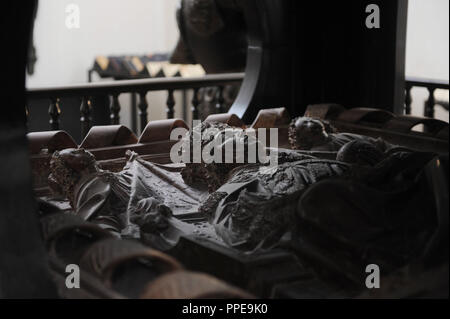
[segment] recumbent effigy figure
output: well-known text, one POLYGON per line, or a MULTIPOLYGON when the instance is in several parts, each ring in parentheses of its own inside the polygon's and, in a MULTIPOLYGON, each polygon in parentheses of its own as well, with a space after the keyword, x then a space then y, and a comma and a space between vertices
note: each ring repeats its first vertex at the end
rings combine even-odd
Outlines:
MULTIPOLYGON (((51 160, 51 173, 49 177, 49 184, 54 193, 62 195, 69 200, 75 214, 112 232, 117 236, 142 239, 147 234, 156 233, 168 229, 170 225, 173 232, 160 243, 157 237, 152 237, 156 245, 174 244, 179 236, 177 232, 180 222, 173 216, 181 212, 186 213, 197 211, 202 192, 194 189, 188 189, 182 180, 177 167, 167 167, 144 161, 136 153, 128 152, 128 162, 121 172, 117 173, 101 170, 90 152, 80 149, 68 149, 54 154, 51 160)), ((182 226, 187 229, 182 232, 194 231, 191 226, 187 224, 182 226)))
POLYGON ((358 268, 374 260, 388 271, 400 266, 408 261, 421 255, 436 226, 436 215, 427 213, 434 204, 432 196, 425 190, 424 171, 428 163, 434 158, 434 154, 413 152, 378 139, 354 134, 339 134, 326 123, 310 118, 295 119, 291 128, 290 135, 302 143, 301 151, 280 150, 278 156, 279 166, 269 174, 262 173, 260 169, 263 164, 245 164, 228 171, 226 182, 203 202, 200 211, 207 216, 218 234, 229 246, 246 251, 271 248, 284 243, 286 237, 289 245, 305 254, 312 254, 310 247, 319 247, 324 238, 328 238, 335 244, 325 245, 321 253, 332 263, 332 257, 341 258, 344 265, 359 263, 358 268), (327 159, 319 157, 321 151, 328 152, 327 159), (330 151, 335 157, 334 161, 328 158, 330 151), (337 257, 335 251, 343 254, 337 257))
MULTIPOLYGON (((202 163, 174 169, 146 162, 129 152, 129 160, 122 173, 113 173, 100 170, 91 154, 83 150, 68 150, 55 153, 51 163, 52 174, 49 179, 54 190, 66 196, 77 214, 121 235, 142 239, 163 250, 175 246, 180 235, 199 234, 199 229, 176 218, 177 212, 201 212, 209 221, 212 227, 201 231, 214 232, 222 240, 224 245, 243 251, 265 250, 282 245, 306 255, 312 254, 310 247, 316 247, 324 257, 338 260, 341 256, 343 266, 374 260, 391 270, 420 255, 436 224, 435 216, 426 212, 423 206, 432 205, 432 199, 420 186, 424 168, 433 158, 433 154, 423 154, 398 149, 382 141, 355 135, 326 135, 325 125, 317 120, 301 119, 297 135, 310 151, 316 145, 323 147, 327 143, 336 156, 335 160, 319 158, 306 151, 278 150, 278 167, 269 171, 260 170, 268 164, 247 162, 228 164, 202 163), (208 180, 209 192, 197 189, 194 182, 208 180), (324 238, 330 238, 330 244, 323 245, 324 238), (336 252, 343 253, 336 258, 336 252)), ((258 142, 247 137, 239 129, 220 146, 241 141, 246 145, 258 142)), ((222 135, 227 125, 209 122, 200 127, 197 132, 212 128, 216 131, 211 136, 222 135)), ((202 142, 202 149, 213 140, 207 139, 202 142)), ((184 138, 189 141, 193 138, 192 131, 184 138)))

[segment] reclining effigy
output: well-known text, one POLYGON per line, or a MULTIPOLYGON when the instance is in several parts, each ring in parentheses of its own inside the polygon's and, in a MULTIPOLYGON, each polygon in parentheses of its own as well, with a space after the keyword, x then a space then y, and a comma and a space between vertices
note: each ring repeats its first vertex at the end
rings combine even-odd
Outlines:
MULTIPOLYGON (((293 121, 288 130, 292 149, 276 149, 276 165, 258 160, 248 160, 249 150, 254 146, 266 154, 274 149, 264 145, 252 135, 247 137, 245 128, 210 121, 189 132, 180 143, 181 147, 177 154, 181 157, 188 150, 187 163, 165 165, 153 163, 133 152, 128 152, 124 169, 114 172, 101 169, 91 152, 81 149, 70 149, 54 152, 50 164, 49 185, 55 194, 66 198, 70 203, 72 215, 96 226, 111 237, 138 240, 146 246, 176 256, 183 255, 179 247, 184 238, 203 243, 210 243, 241 256, 258 256, 281 250, 294 255, 318 278, 328 284, 342 280, 349 289, 347 296, 364 283, 361 269, 374 262, 390 274, 412 262, 419 260, 433 250, 431 242, 439 222, 436 214, 429 211, 435 204, 435 199, 427 186, 431 182, 427 179, 435 154, 414 151, 363 135, 338 133, 325 121, 302 117, 293 121), (193 141, 196 133, 201 135, 209 129, 214 129, 207 139, 202 139, 200 149, 210 156, 217 145, 223 160, 227 145, 243 144, 244 156, 239 162, 225 163, 206 162, 202 156, 197 163, 193 162, 193 141), (213 144, 218 136, 221 143, 213 144)), ((243 154, 232 153, 233 160, 243 154)))
POLYGON ((91 221, 121 237, 141 238, 141 228, 145 233, 147 229, 163 229, 167 223, 177 224, 177 220, 173 216, 182 213, 196 212, 203 192, 186 186, 182 181, 179 171, 176 167, 170 168, 148 162, 139 158, 136 153, 128 152, 128 162, 122 171, 117 173, 101 170, 98 166, 93 155, 83 149, 68 149, 54 154, 50 163, 51 171, 49 178, 49 184, 53 191, 62 195, 68 199, 76 215, 87 221, 91 221))

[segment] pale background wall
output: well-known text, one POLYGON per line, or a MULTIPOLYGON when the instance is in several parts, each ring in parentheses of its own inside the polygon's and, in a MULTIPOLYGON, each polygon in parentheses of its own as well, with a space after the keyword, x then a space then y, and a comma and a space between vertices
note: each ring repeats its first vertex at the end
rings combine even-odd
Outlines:
MULTIPOLYGON (((406 75, 411 76, 422 77, 434 79, 449 80, 449 0, 409 0, 408 27, 407 47, 406 70, 406 75)), ((426 89, 413 89, 413 113, 417 115, 423 115, 424 102, 428 97, 428 93, 426 89)), ((439 107, 436 107, 436 116, 447 121, 449 120, 449 115, 439 107)), ((436 97, 448 101, 449 96, 448 92, 436 91, 436 97)))
MULTIPOLYGON (((34 33, 38 59, 33 76, 28 76, 27 87, 36 87, 54 85, 67 85, 87 82, 87 70, 92 66, 96 55, 137 55, 164 52, 169 52, 175 47, 178 37, 178 30, 175 17, 175 11, 179 0, 40 0, 34 33), (80 29, 68 29, 65 24, 66 18, 66 6, 73 3, 78 5, 80 9, 80 29)), ((158 119, 165 118, 165 101, 167 94, 158 92, 148 94, 148 101, 151 106, 150 113, 151 119, 158 119)), ((122 107, 121 120, 125 125, 130 126, 130 95, 121 95, 121 103, 122 107)), ((182 102, 179 93, 176 97, 179 106, 182 102)), ((180 107, 175 114, 181 116, 180 107)))
MULTIPOLYGON (((171 51, 176 44, 178 33, 175 18, 175 10, 179 0, 40 0, 39 9, 35 27, 35 41, 38 58, 34 75, 28 78, 28 87, 82 83, 87 81, 87 70, 91 67, 96 55, 129 54, 141 54, 171 51), (66 14, 65 7, 72 3, 80 5, 81 29, 67 29, 65 25, 66 14)), ((449 80, 449 0, 409 0, 409 15, 406 70, 406 75, 449 80)), ((165 93, 148 94, 149 102, 151 106, 151 119, 165 118, 165 93)), ((414 93, 413 113, 422 115, 424 102, 427 97, 426 91, 417 88, 414 93)), ((122 96, 122 122, 129 126, 129 96, 122 96)), ((438 117, 448 120, 448 113, 438 110, 438 117)), ((448 93, 437 92, 437 97, 448 99, 448 93)), ((181 116, 180 109, 177 110, 176 116, 181 116)), ((179 95, 177 95, 178 105, 181 101, 179 95)))

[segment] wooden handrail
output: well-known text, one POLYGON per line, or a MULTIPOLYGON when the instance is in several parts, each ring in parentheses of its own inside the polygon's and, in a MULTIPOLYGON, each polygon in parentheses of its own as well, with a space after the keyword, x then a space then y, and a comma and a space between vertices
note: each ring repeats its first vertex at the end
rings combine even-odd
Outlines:
POLYGON ((449 90, 449 81, 433 79, 426 78, 412 77, 406 77, 406 83, 411 86, 416 87, 433 87, 436 89, 440 89, 449 90))
POLYGON ((136 80, 129 80, 100 82, 67 86, 62 86, 34 88, 27 88, 27 95, 28 99, 35 99, 57 97, 56 98, 89 96, 107 94, 117 94, 133 92, 152 91, 177 90, 200 88, 212 86, 220 86, 237 82, 241 82, 244 78, 244 73, 232 73, 228 74, 207 75, 202 77, 188 78, 159 78, 136 80))

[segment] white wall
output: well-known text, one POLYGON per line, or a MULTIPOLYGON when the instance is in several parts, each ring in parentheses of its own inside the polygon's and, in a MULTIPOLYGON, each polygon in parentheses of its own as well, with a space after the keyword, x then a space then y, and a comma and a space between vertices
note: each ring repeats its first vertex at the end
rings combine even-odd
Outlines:
POLYGON ((40 0, 35 27, 35 42, 37 49, 38 60, 36 66, 36 73, 28 79, 28 86, 61 85, 78 83, 87 81, 87 71, 92 65, 96 55, 144 54, 159 52, 167 52, 173 49, 176 43, 178 33, 175 18, 175 8, 178 0, 40 0), (78 4, 80 9, 80 29, 68 29, 65 25, 66 15, 65 8, 70 3, 78 4))
MULTIPOLYGON (((36 87, 54 85, 67 85, 87 82, 87 70, 92 66, 96 55, 107 55, 146 54, 171 51, 174 47, 178 38, 178 31, 175 18, 175 10, 179 0, 39 0, 39 5, 34 34, 38 60, 35 67, 35 75, 27 77, 27 87, 36 87), (78 5, 80 9, 80 29, 67 29, 66 24, 66 6, 73 3, 78 5)), ((165 118, 165 93, 148 94, 152 119, 165 118)), ((123 124, 130 125, 129 96, 121 96, 122 111, 121 116, 123 124)))
MULTIPOLYGON (((407 47, 406 70, 406 75, 434 79, 449 80, 449 0, 409 0, 408 25, 407 47)), ((413 89, 413 113, 417 115, 423 115, 424 102, 428 97, 428 93, 426 89, 413 89)), ((442 119, 448 121, 449 117, 448 113, 437 107, 437 116, 442 119)), ((436 91, 436 98, 448 100, 449 96, 448 91, 436 91)))

